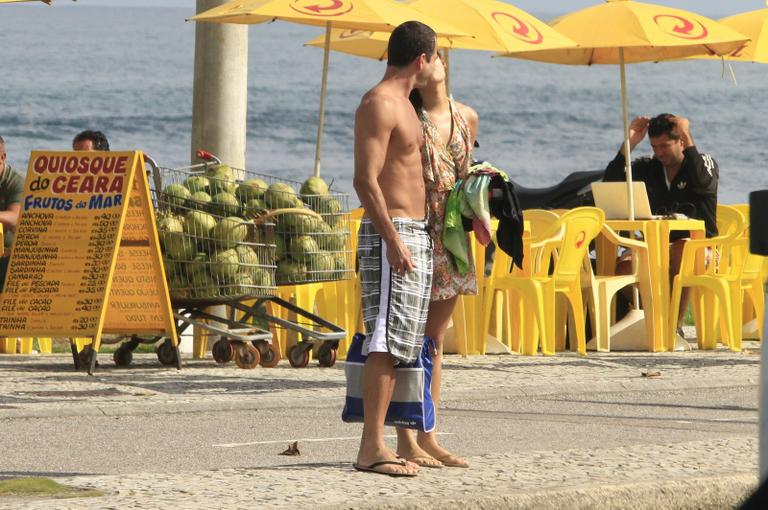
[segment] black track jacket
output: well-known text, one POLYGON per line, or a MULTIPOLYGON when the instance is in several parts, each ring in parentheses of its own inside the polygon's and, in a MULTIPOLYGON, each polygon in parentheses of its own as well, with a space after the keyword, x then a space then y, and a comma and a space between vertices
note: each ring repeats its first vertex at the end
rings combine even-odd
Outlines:
MULTIPOLYGON (((653 214, 658 215, 680 212, 705 222, 707 237, 717 236, 716 214, 719 167, 715 160, 708 154, 700 154, 695 146, 684 149, 684 158, 681 168, 668 189, 666 182, 665 171, 660 161, 652 157, 645 157, 634 160, 632 166, 633 180, 645 182, 651 208, 653 214)), ((604 180, 608 182, 625 181, 625 158, 620 151, 607 167, 604 180)), ((688 237, 683 233, 674 233, 675 238, 688 237)))

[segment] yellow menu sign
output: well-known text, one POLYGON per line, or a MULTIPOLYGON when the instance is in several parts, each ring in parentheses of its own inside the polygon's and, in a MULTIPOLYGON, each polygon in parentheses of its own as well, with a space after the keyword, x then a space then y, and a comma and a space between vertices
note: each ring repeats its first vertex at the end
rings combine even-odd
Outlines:
POLYGON ((169 337, 175 347, 177 341, 143 157, 140 152, 32 152, 26 179, 21 209, 0 307, 0 336, 20 337, 43 336, 92 337, 94 350, 98 351, 102 333, 151 334, 169 337))

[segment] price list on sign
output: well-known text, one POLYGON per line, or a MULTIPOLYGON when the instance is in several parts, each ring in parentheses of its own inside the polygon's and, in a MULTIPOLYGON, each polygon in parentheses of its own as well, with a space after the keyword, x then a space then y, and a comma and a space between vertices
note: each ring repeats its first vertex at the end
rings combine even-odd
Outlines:
POLYGON ((161 334, 167 328, 167 292, 161 291, 165 284, 165 277, 162 271, 162 264, 156 262, 160 256, 159 251, 153 252, 155 245, 152 241, 157 235, 151 209, 151 201, 148 194, 142 193, 147 187, 141 185, 143 176, 137 175, 134 181, 129 199, 129 205, 123 227, 116 267, 111 289, 105 329, 106 333, 119 332, 127 332, 151 334, 161 334))
POLYGON ((94 337, 94 348, 98 350, 102 331, 118 332, 125 325, 119 316, 113 325, 107 310, 113 309, 111 289, 140 289, 143 285, 135 279, 147 280, 147 293, 133 300, 152 304, 152 321, 150 329, 176 340, 154 222, 154 217, 141 152, 32 152, 21 205, 21 212, 12 250, 3 294, 0 300, 0 336, 47 336, 94 337), (121 282, 128 282, 131 277, 135 280, 125 287, 121 282), (131 252, 134 248, 143 250, 138 254, 131 252))

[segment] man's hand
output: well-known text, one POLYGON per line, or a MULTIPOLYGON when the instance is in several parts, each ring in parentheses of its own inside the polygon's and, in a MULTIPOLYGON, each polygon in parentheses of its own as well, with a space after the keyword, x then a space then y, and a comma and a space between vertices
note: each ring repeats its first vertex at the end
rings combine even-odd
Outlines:
MULTIPOLYGON (((629 133, 630 151, 632 151, 645 137, 648 131, 649 117, 645 116, 641 116, 633 119, 628 127, 629 133)), ((621 147, 621 153, 626 156, 624 143, 621 147)))
POLYGON ((687 118, 674 116, 669 119, 675 126, 677 131, 680 136, 682 141, 685 148, 687 148, 694 145, 692 137, 690 131, 690 122, 687 118))
POLYGON ((392 271, 398 274, 403 275, 413 270, 414 266, 410 252, 398 235, 391 242, 387 242, 387 259, 392 271))

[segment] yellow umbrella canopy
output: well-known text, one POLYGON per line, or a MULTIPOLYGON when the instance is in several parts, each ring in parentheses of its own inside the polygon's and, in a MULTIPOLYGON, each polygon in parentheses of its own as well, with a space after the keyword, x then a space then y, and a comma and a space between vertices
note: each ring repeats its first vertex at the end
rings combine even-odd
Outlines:
POLYGON ((445 22, 423 13, 414 10, 393 0, 235 0, 194 16, 189 20, 224 23, 255 24, 279 20, 324 27, 331 23, 333 27, 340 28, 362 29, 389 32, 402 23, 411 20, 418 20, 430 26, 438 33, 444 35, 467 35, 465 32, 445 22))
POLYGON ((575 65, 620 64, 621 90, 628 199, 630 219, 634 219, 628 112, 625 63, 629 63, 678 59, 699 55, 724 55, 738 50, 748 41, 747 37, 715 21, 695 13, 659 5, 643 3, 630 0, 608 0, 600 4, 562 16, 551 23, 552 27, 578 43, 577 49, 545 50, 537 52, 517 52, 504 55, 543 62, 575 65))
POLYGON ((711 19, 691 12, 659 5, 643 3, 630 0, 605 0, 607 2, 562 16, 551 23, 552 27, 578 44, 579 49, 550 50, 535 52, 516 52, 514 57, 553 63, 577 65, 606 64, 620 64, 619 49, 623 48, 624 62, 629 63, 675 59, 707 54, 725 55, 737 50, 747 42, 748 38, 732 29, 711 19))
POLYGON ((193 16, 190 20, 222 23, 255 24, 279 20, 308 25, 322 26, 326 27, 320 106, 316 144, 314 175, 320 176, 321 148, 324 118, 331 31, 334 27, 345 29, 360 29, 389 32, 406 21, 417 20, 427 24, 440 35, 467 35, 464 31, 393 0, 235 0, 193 16))
POLYGON ((728 60, 763 63, 768 63, 768 8, 765 8, 732 16, 719 20, 721 24, 725 25, 747 36, 751 39, 744 47, 731 54, 724 57, 728 60))
MULTIPOLYGON (((507 3, 495 0, 411 0, 405 4, 424 13, 439 13, 441 19, 461 28, 473 37, 438 37, 438 46, 447 49, 467 49, 503 52, 520 51, 528 49, 554 49, 574 47, 575 43, 532 15, 507 3)), ((333 29, 331 36, 331 49, 352 55, 383 60, 386 56, 388 34, 367 30, 333 29)), ((306 44, 319 47, 324 46, 324 39, 320 36, 306 44)))

